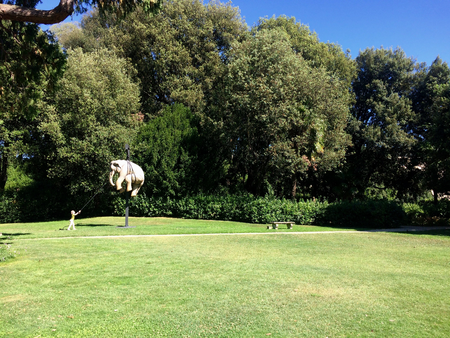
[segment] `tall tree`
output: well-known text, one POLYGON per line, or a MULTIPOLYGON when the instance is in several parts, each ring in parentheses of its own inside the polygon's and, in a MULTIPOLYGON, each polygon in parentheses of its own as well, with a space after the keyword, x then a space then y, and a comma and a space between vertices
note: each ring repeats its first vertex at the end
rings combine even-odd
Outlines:
POLYGON ((416 164, 414 160, 413 148, 416 142, 413 131, 414 124, 417 120, 417 116, 412 108, 412 103, 409 97, 413 87, 415 72, 421 67, 412 59, 407 57, 401 49, 372 49, 363 50, 356 59, 358 70, 357 78, 353 83, 353 89, 356 99, 352 112, 353 119, 349 125, 348 129, 352 136, 353 146, 347 157, 348 177, 352 179, 347 182, 348 186, 349 197, 354 196, 363 197, 366 189, 370 187, 379 189, 392 188, 398 191, 400 198, 410 186, 409 174, 416 164))
POLYGON ((38 128, 41 134, 39 146, 36 152, 36 160, 48 166, 47 172, 49 177, 60 182, 61 186, 68 188, 71 193, 86 192, 98 187, 99 183, 106 182, 109 162, 115 159, 123 158, 123 148, 126 142, 130 144, 136 132, 136 117, 139 107, 139 88, 134 79, 135 71, 124 59, 119 58, 109 51, 103 49, 93 53, 84 53, 80 48, 69 53, 67 70, 59 83, 59 89, 46 108, 46 115, 41 118, 38 128))
POLYGON ((4 188, 7 178, 8 159, 12 156, 23 155, 28 151, 25 145, 33 136, 30 131, 36 117, 42 113, 39 109, 39 103, 47 96, 51 95, 55 87, 55 83, 62 74, 66 60, 65 56, 54 41, 52 36, 45 32, 41 31, 37 25, 14 22, 6 22, 0 21, 0 75, 0 191, 4 188))
MULTIPOLYGON (((149 116, 154 116, 168 104, 179 102, 190 108, 195 113, 202 111, 213 90, 216 79, 223 74, 229 48, 231 43, 246 31, 246 27, 239 15, 239 11, 229 3, 211 2, 206 5, 198 0, 178 0, 165 2, 159 14, 151 18, 141 11, 136 11, 120 22, 109 16, 100 16, 96 12, 82 20, 82 30, 85 36, 83 43, 85 48, 97 48, 92 42, 115 51, 119 56, 130 59, 137 69, 141 84, 142 112, 149 116)), ((74 41, 66 38, 65 46, 75 46, 74 41)))
POLYGON ((450 154, 448 141, 450 137, 448 126, 450 121, 449 89, 450 87, 450 69, 447 63, 442 61, 439 57, 430 66, 423 71, 412 95, 414 106, 420 116, 417 126, 415 130, 419 141, 420 168, 422 169, 424 184, 426 188, 433 190, 436 202, 439 194, 447 194, 450 190, 450 182, 448 173, 450 173, 450 154))
POLYGON ((329 74, 325 68, 314 68, 292 49, 289 35, 281 29, 260 30, 241 43, 234 43, 222 96, 222 106, 217 105, 216 123, 223 124, 224 143, 229 151, 232 180, 242 180, 247 191, 257 194, 263 194, 264 181, 274 186, 290 186, 288 195, 295 196, 297 182, 309 167, 320 167, 330 169, 340 164, 349 140, 344 130, 347 119, 350 92, 343 83, 329 74))
POLYGON ((142 190, 153 196, 168 196, 175 197, 192 192, 197 192, 200 181, 198 176, 196 167, 199 137, 197 129, 198 123, 189 109, 180 104, 176 104, 166 107, 162 115, 151 120, 141 127, 135 140, 136 162, 141 163, 146 176, 146 184, 142 190))
MULTIPOLYGON (((279 16, 281 17, 262 18, 255 27, 252 28, 252 32, 270 29, 280 29, 287 33, 293 51, 303 57, 310 67, 323 69, 327 71, 329 75, 333 77, 334 81, 339 81, 341 85, 351 92, 351 85, 356 76, 356 63, 352 60, 348 50, 344 53, 339 45, 327 42, 321 42, 317 34, 310 31, 309 27, 296 21, 295 17, 279 16)), ((327 167, 318 166, 310 166, 306 176, 302 174, 302 180, 297 180, 297 190, 301 191, 301 195, 306 198, 319 196, 330 189, 329 184, 333 182, 327 182, 326 177, 333 176, 327 167)), ((353 95, 346 95, 349 107, 353 102, 353 95)), ((340 170, 336 167, 333 171, 340 170)))

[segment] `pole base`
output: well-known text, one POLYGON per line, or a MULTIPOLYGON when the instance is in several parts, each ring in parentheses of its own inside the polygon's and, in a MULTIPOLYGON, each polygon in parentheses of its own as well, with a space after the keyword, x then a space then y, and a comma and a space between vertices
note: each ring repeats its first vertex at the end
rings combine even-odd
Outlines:
POLYGON ((135 226, 117 226, 117 228, 135 228, 135 226))

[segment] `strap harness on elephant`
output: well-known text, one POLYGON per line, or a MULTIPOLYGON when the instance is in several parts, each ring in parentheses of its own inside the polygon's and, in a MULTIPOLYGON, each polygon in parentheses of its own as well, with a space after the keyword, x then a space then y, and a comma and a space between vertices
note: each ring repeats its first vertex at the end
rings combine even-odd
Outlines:
POLYGON ((131 161, 129 160, 127 160, 127 174, 130 174, 132 179, 132 181, 134 184, 136 180, 136 176, 134 172, 133 166, 131 165, 131 161))
MULTIPOLYGON (((132 165, 130 160, 127 160, 127 173, 131 174, 133 184, 136 180, 136 176, 132 165)), ((107 182, 101 186, 96 192, 88 201, 80 210, 81 212, 92 200, 101 190, 108 182, 107 182)))

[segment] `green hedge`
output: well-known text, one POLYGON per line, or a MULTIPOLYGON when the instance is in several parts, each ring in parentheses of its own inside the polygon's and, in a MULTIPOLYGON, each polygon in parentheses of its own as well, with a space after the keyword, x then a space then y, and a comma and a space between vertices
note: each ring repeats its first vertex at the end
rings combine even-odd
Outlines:
POLYGON ((406 214, 401 205, 393 201, 383 200, 367 200, 365 201, 347 201, 330 204, 321 215, 317 218, 317 225, 323 225, 337 227, 366 228, 386 228, 397 227, 405 224, 406 220, 406 214))
MULTIPOLYGON (((254 197, 251 195, 198 195, 176 200, 165 198, 153 198, 140 195, 130 200, 130 215, 136 216, 159 217, 175 217, 193 219, 225 220, 264 224, 276 221, 294 221, 298 224, 313 224, 317 216, 322 213, 329 203, 325 202, 307 201, 298 202, 284 199, 276 199, 272 197, 254 197)), ((121 197, 117 197, 113 202, 115 215, 123 215, 125 208, 125 198, 121 197)))
POLYGON ((12 223, 21 221, 20 214, 21 214, 20 205, 17 199, 17 193, 13 192, 8 193, 4 193, 0 194, 0 223, 12 223))
MULTIPOLYGON (((276 221, 294 221, 298 224, 307 225, 318 225, 336 227, 369 228, 381 228, 396 227, 407 224, 416 225, 447 225, 450 218, 450 201, 443 200, 436 204, 431 201, 425 201, 418 203, 397 203, 393 201, 381 200, 373 200, 329 203, 317 201, 298 201, 268 197, 255 197, 249 194, 233 195, 228 194, 216 195, 203 195, 191 196, 180 199, 160 198, 147 197, 144 193, 130 199, 130 215, 140 217, 173 217, 194 219, 225 220, 264 224, 276 221)), ((63 194, 58 192, 44 194, 36 199, 38 186, 31 190, 25 190, 0 193, 0 223, 43 221, 70 217, 70 210, 86 203, 87 197, 74 198, 69 201, 63 198, 63 194)), ((125 208, 125 195, 106 190, 94 198, 83 211, 83 216, 123 215, 125 208)))
MULTIPOLYGON (((43 184, 36 184, 22 189, 0 192, 0 223, 34 222, 41 221, 59 220, 65 218, 69 219, 71 209, 77 210, 83 207, 89 200, 91 196, 83 194, 82 196, 71 196, 63 190, 57 188, 51 189, 43 184)), ((113 207, 111 201, 117 198, 117 194, 106 191, 96 196, 88 203, 83 211, 83 216, 88 217, 106 215, 111 215, 113 207)))
POLYGON ((404 203, 403 208, 407 216, 408 223, 414 225, 427 226, 440 225, 449 225, 450 213, 450 201, 446 200, 441 200, 436 203, 432 201, 423 201, 416 203, 404 203))
MULTIPOLYGON (((142 194, 130 200, 130 215, 152 217, 175 217, 193 219, 226 220, 265 224, 275 221, 294 221, 298 224, 307 225, 315 224, 325 226, 363 228, 385 228, 401 226, 407 221, 406 214, 401 205, 393 201, 381 200, 374 200, 330 203, 315 201, 298 201, 282 199, 276 199, 272 197, 254 197, 250 195, 197 195, 176 200, 167 198, 151 198, 142 194)), ((124 215, 125 201, 124 197, 117 196, 113 203, 115 215, 124 215)))

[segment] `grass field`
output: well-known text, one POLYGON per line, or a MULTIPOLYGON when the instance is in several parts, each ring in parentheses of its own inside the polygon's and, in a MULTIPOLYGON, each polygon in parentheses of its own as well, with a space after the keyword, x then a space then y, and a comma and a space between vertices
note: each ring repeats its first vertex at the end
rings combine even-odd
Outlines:
MULTIPOLYGON (((176 234, 231 233, 267 233, 267 225, 236 222, 218 221, 177 219, 171 218, 141 218, 129 217, 129 226, 135 228, 130 228, 124 229, 125 222, 123 217, 97 217, 99 218, 75 219, 76 231, 62 231, 67 229, 69 224, 69 220, 40 223, 24 223, 0 224, 0 231, 10 237, 19 237, 23 239, 33 238, 64 237, 95 236, 145 235, 176 234)), ((313 231, 336 230, 355 230, 353 229, 339 229, 311 226, 294 225, 292 230, 280 226, 277 232, 313 231)))
MULTIPOLYGON (((0 264, 0 337, 274 337, 450 337, 450 231, 431 232, 424 234, 346 232, 278 235, 268 236, 260 234, 243 235, 238 233, 267 233, 266 226, 239 223, 168 219, 131 219, 129 223, 137 228, 125 229, 115 227, 123 222, 123 218, 97 218, 77 221, 77 231, 60 231, 69 221, 25 224, 1 224, 2 242, 11 244, 18 256, 0 264), (168 234, 237 233, 224 236, 170 236, 85 238, 89 236, 156 234, 168 234)), ((315 231, 318 227, 298 227, 290 231, 315 231)))

